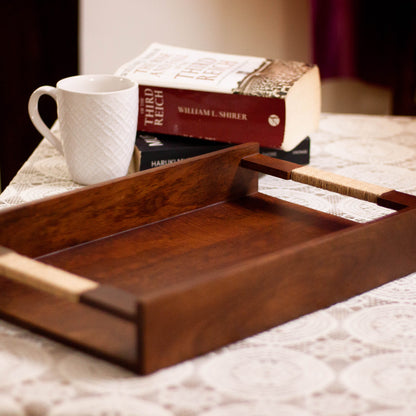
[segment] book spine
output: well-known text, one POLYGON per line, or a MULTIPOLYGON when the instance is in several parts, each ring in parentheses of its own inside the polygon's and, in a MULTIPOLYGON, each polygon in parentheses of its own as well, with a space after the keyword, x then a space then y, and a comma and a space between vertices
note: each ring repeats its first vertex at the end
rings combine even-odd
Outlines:
POLYGON ((197 156, 204 154, 227 147, 227 145, 221 144, 217 148, 210 146, 205 146, 207 147, 200 146, 193 148, 188 148, 184 149, 178 148, 163 149, 155 151, 142 151, 140 156, 140 170, 144 170, 173 163, 182 160, 192 157, 197 156))
POLYGON ((285 99, 272 98, 212 92, 139 85, 139 107, 138 130, 153 133, 171 134, 216 140, 231 143, 237 143, 258 142, 262 147, 280 148, 284 139, 285 125, 285 99))

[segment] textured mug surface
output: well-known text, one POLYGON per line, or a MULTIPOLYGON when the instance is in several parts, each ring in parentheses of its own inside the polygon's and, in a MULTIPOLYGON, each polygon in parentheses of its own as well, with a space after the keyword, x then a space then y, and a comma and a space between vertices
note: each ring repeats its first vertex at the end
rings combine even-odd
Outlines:
POLYGON ((81 75, 63 79, 58 82, 56 87, 44 86, 34 91, 29 101, 29 112, 32 122, 42 135, 52 143, 64 156, 73 180, 79 183, 89 185, 126 175, 133 152, 137 128, 138 106, 138 89, 136 83, 126 78, 112 75, 81 75), (47 127, 39 115, 38 102, 40 96, 46 94, 56 99, 61 140, 47 127))

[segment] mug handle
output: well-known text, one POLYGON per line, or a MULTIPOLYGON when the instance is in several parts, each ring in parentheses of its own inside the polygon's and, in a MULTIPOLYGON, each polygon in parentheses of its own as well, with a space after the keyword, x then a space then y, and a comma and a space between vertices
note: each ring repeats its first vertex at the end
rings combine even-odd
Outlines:
POLYGON ((32 93, 29 100, 28 107, 29 115, 33 124, 36 128, 51 144, 55 146, 60 153, 63 154, 63 149, 61 141, 57 137, 47 126, 42 119, 39 113, 38 106, 39 99, 43 95, 48 95, 52 97, 57 104, 57 90, 55 87, 47 86, 41 86, 32 93))

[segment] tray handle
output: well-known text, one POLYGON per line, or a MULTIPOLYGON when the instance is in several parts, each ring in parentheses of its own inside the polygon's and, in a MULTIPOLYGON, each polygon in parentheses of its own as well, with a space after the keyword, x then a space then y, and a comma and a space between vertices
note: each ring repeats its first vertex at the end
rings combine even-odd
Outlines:
POLYGON ((408 207, 416 207, 416 197, 411 195, 396 191, 390 188, 384 187, 353 179, 329 172, 324 171, 307 165, 301 165, 260 154, 255 154, 243 158, 239 166, 284 179, 288 179, 323 189, 375 203, 381 206, 397 210, 408 207))
POLYGON ((74 302, 84 303, 127 320, 136 320, 137 314, 137 309, 136 300, 134 296, 122 290, 106 285, 102 285, 97 282, 30 258, 20 254, 6 247, 0 246, 0 275, 14 281, 68 300, 74 302))

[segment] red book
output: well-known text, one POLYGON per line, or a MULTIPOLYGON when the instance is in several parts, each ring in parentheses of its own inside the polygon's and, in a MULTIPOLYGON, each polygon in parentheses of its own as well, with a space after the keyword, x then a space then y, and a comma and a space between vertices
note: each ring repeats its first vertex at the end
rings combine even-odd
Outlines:
POLYGON ((319 71, 317 66, 299 62, 208 52, 157 44, 153 44, 139 56, 121 67, 116 73, 136 80, 139 85, 139 103, 138 130, 153 133, 170 134, 215 140, 231 143, 257 142, 263 147, 280 149, 290 151, 317 129, 321 107, 321 92, 319 71))

